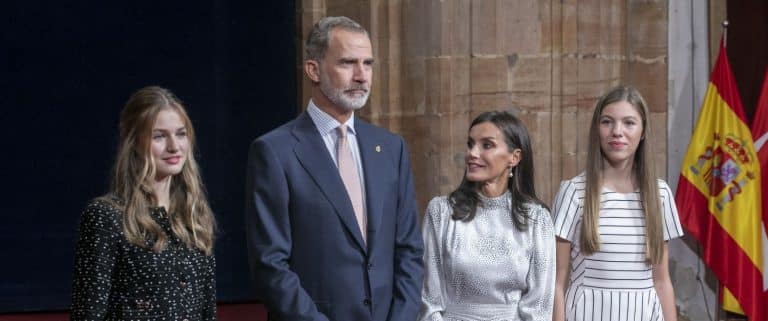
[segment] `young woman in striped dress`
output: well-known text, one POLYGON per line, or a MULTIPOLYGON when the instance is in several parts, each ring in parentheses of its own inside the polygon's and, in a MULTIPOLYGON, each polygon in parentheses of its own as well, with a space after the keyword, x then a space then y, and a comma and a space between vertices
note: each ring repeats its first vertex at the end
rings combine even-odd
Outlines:
POLYGON ((554 321, 604 320, 639 321, 676 320, 674 294, 669 275, 667 240, 683 235, 672 193, 665 181, 656 178, 652 152, 649 145, 652 140, 647 105, 638 91, 631 87, 620 86, 609 91, 597 103, 590 127, 587 158, 587 167, 584 173, 562 183, 553 207, 555 233, 557 237, 554 321))

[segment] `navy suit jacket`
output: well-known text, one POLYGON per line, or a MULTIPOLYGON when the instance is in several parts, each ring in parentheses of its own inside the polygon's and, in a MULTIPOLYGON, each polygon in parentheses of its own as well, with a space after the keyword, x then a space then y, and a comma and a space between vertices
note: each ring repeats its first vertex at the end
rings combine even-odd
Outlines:
POLYGON ((246 219, 249 259, 258 294, 262 297, 272 320, 411 321, 417 317, 423 273, 422 255, 423 245, 417 221, 417 210, 407 148, 401 137, 356 118, 354 122, 365 180, 366 202, 368 219, 367 242, 363 241, 350 201, 338 171, 316 127, 306 112, 296 119, 258 138, 251 144, 248 163, 246 219))

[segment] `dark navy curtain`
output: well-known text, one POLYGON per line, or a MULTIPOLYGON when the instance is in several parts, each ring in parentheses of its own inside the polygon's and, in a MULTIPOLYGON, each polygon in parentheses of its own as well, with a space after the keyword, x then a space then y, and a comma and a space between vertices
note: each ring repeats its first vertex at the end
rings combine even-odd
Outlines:
POLYGON ((4 259, 0 265, 0 312, 62 310, 69 307, 73 256, 80 213, 89 200, 107 191, 110 166, 114 159, 119 111, 131 92, 146 85, 159 85, 171 89, 185 102, 198 134, 198 152, 204 179, 221 229, 216 247, 218 295, 221 302, 244 302, 257 297, 250 287, 244 238, 243 216, 245 164, 249 141, 297 115, 296 89, 295 4, 291 1, 41 1, 7 1, 0 5, 0 152, 0 175, 2 187, 0 202, 0 247, 4 259))

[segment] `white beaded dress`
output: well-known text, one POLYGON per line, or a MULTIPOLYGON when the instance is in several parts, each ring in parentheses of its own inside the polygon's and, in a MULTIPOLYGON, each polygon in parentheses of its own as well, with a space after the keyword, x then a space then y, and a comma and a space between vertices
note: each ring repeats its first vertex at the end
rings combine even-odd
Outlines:
POLYGON ((453 220, 451 207, 446 196, 431 199, 424 218, 423 233, 425 244, 425 276, 419 320, 463 320, 506 321, 551 320, 553 304, 555 269, 555 245, 552 222, 549 212, 539 205, 528 205, 530 219, 528 229, 521 231, 516 228, 512 220, 510 192, 491 199, 481 196, 481 203, 473 220, 469 221, 453 220))

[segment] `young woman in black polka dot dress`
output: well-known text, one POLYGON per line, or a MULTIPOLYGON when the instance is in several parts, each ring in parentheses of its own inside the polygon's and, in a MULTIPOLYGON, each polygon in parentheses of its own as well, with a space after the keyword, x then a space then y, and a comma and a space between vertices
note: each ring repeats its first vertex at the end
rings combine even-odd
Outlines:
POLYGON ((215 220, 206 198, 194 153, 195 138, 191 122, 181 102, 168 90, 158 87, 146 87, 132 94, 122 111, 119 124, 120 140, 113 173, 111 191, 106 195, 93 200, 82 213, 79 239, 76 250, 73 286, 71 320, 176 320, 191 321, 216 319, 215 262, 213 251, 215 220))

